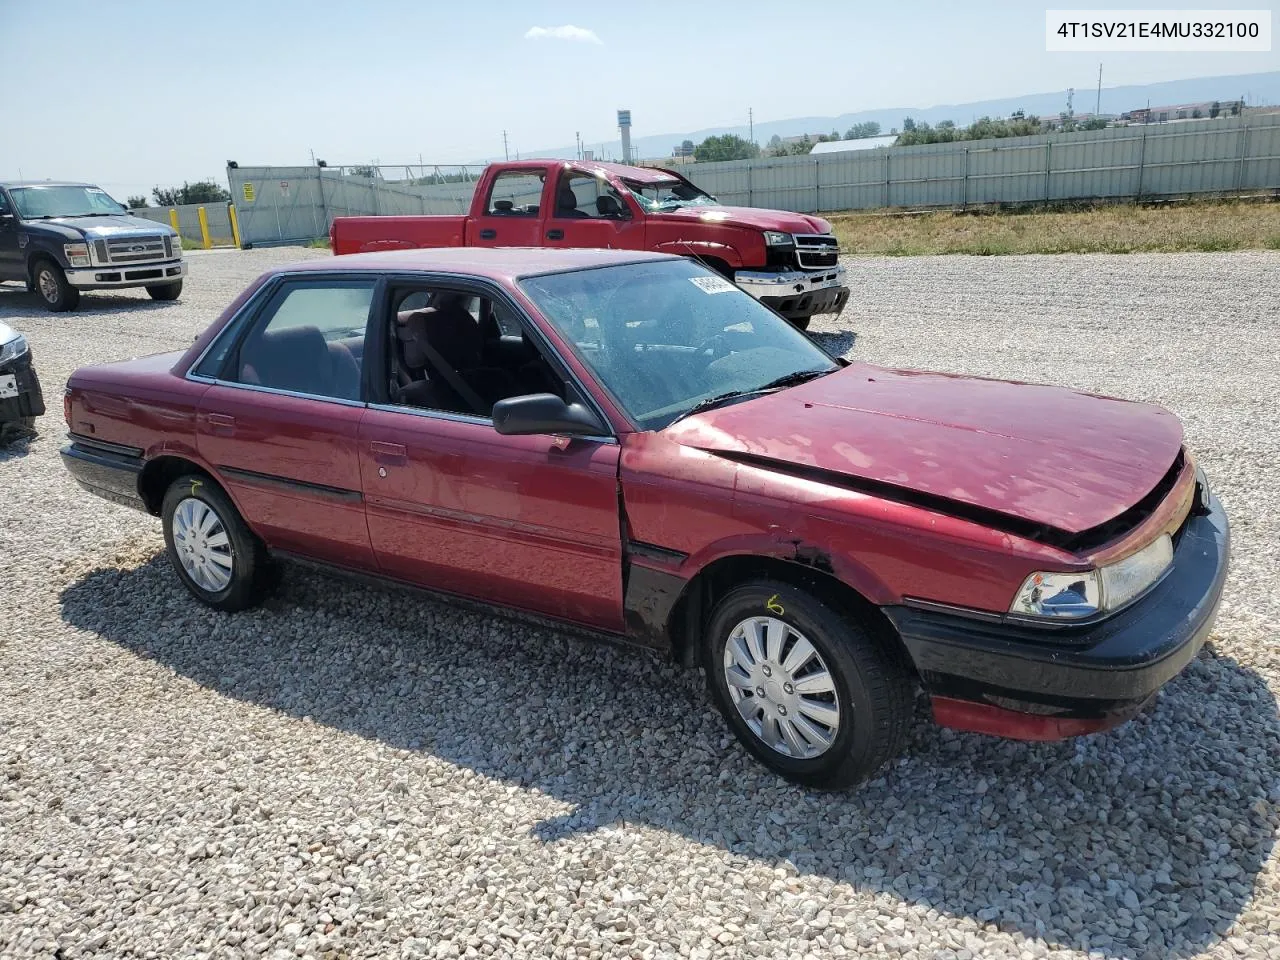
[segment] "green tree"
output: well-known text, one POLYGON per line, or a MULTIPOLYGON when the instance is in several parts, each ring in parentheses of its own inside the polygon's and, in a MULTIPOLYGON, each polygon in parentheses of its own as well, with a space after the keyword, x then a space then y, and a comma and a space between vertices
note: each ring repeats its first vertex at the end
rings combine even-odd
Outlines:
POLYGON ((1210 118, 1217 118, 1221 111, 1221 105, 1219 101, 1214 101, 1211 105, 1209 114, 1210 118))
POLYGON ((881 127, 879 123, 875 121, 866 121, 868 122, 858 123, 853 125, 845 132, 844 139, 861 139, 879 136, 881 132, 881 127))
POLYGON ((142 195, 132 195, 127 198, 126 206, 131 209, 140 208, 148 207, 148 201, 146 197, 142 195))
POLYGON ((1092 117, 1079 124, 1079 129, 1084 130, 1094 130, 1103 129, 1109 126, 1109 121, 1103 117, 1092 117))
POLYGON ((753 143, 737 135, 726 134, 724 135, 708 137, 696 146, 694 153, 695 161, 702 162, 750 159, 759 156, 759 148, 753 143))
POLYGON ((767 156, 783 156, 787 155, 787 150, 781 139, 780 135, 775 134, 769 140, 767 146, 767 156))
POLYGON ((172 206, 195 203, 224 203, 230 201, 231 197, 230 193, 212 181, 199 181, 195 183, 184 182, 182 187, 166 188, 155 187, 152 191, 153 198, 158 206, 172 206))
POLYGON ((909 117, 904 118, 902 130, 904 134, 914 132, 916 129, 916 124, 913 118, 909 117))

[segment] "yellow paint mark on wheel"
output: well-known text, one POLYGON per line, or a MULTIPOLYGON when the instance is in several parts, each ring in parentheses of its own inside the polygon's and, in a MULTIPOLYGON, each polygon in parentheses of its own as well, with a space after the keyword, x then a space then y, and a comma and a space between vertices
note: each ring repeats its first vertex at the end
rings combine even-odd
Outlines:
POLYGON ((199 487, 202 486, 202 482, 198 479, 193 479, 191 482, 191 495, 196 497, 199 487))
POLYGON ((766 603, 766 608, 771 612, 780 616, 785 614, 785 611, 782 605, 778 603, 779 595, 773 594, 766 603))

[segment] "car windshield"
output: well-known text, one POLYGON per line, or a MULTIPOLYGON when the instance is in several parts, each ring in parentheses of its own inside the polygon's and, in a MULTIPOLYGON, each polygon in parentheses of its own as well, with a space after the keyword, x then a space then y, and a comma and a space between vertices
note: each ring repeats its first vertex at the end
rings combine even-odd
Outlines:
POLYGON ((46 219, 66 217, 125 214, 126 209, 97 186, 53 185, 10 188, 10 193, 22 219, 46 219))
POLYGON ((625 179, 623 183, 647 212, 654 212, 688 206, 714 205, 718 202, 712 197, 691 184, 681 180, 672 179, 642 183, 625 179))
POLYGON ((831 357, 789 323, 719 275, 685 259, 669 259, 531 277, 521 281, 521 287, 632 419, 646 429, 659 430, 695 410, 748 397, 838 369, 831 357))

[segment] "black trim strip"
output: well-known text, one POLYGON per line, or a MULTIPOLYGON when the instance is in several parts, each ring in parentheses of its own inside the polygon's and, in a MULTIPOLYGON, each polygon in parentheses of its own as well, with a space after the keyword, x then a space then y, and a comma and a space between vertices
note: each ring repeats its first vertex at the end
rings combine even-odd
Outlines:
POLYGON ((1055 527, 1007 515, 998 511, 957 501, 946 497, 877 480, 849 475, 808 465, 796 464, 745 452, 701 448, 706 452, 731 461, 876 496, 884 499, 916 506, 1072 552, 1083 552, 1115 539, 1133 529, 1154 510, 1174 486, 1184 466, 1184 455, 1181 449, 1170 468, 1152 490, 1130 508, 1106 523, 1072 534, 1055 527))
POLYGON ((144 451, 140 448, 111 442, 72 432, 67 434, 74 444, 80 447, 112 455, 133 458, 141 458, 144 451))
POLYGON ((229 478, 252 484, 276 488, 309 495, 344 503, 360 503, 363 499, 362 492, 303 481, 221 465, 216 469, 229 478))
POLYGON ((629 556, 639 559, 644 559, 667 563, 682 564, 687 558, 689 554, 656 545, 630 540, 624 544, 625 551, 629 556))

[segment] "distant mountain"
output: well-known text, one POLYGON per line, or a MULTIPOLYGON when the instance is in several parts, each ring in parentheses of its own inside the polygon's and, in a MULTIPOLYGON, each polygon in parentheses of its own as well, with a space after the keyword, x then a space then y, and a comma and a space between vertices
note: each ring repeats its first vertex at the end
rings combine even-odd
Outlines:
MULTIPOLYGON (((901 128, 904 116, 933 124, 947 119, 964 126, 983 116, 1006 116, 1018 110, 1041 116, 1055 116, 1066 109, 1066 90, 983 101, 927 107, 896 107, 821 117, 800 117, 755 124, 754 135, 763 146, 775 134, 783 137, 837 130, 842 133, 856 122, 877 121, 886 134, 893 128, 901 128)), ((1102 113, 1120 113, 1148 105, 1157 106, 1213 100, 1246 98, 1250 105, 1280 103, 1280 71, 1232 76, 1203 78, 1104 88, 1100 91, 1102 113)), ((730 133, 745 137, 750 133, 747 125, 706 128, 688 132, 632 137, 633 151, 641 158, 669 156, 673 148, 687 138, 697 143, 709 136, 730 133)), ((572 145, 521 152, 526 157, 575 157, 577 148, 572 145)), ((1096 90, 1076 88, 1075 113, 1093 113, 1096 90)), ((603 143, 604 157, 616 159, 622 157, 620 140, 603 143)), ((644 115, 643 104, 635 103, 634 116, 643 127, 644 115)), ((601 158, 601 144, 595 141, 582 144, 601 158)))

